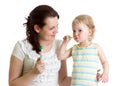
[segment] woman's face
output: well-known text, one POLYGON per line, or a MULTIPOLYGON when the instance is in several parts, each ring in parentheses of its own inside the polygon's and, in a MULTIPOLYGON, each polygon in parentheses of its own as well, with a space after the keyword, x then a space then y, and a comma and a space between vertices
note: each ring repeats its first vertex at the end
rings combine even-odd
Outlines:
POLYGON ((57 32, 58 32, 58 18, 56 17, 48 17, 48 19, 47 17, 45 21, 46 25, 41 29, 40 30, 39 35, 40 39, 48 41, 54 40, 57 32))

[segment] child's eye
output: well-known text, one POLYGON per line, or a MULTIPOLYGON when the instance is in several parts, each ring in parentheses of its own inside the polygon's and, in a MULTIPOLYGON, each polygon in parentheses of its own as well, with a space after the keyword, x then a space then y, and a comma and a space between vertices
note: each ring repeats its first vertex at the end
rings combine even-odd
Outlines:
POLYGON ((79 32, 83 31, 81 30, 80 28, 79 32))
POLYGON ((76 32, 74 29, 73 32, 76 32))

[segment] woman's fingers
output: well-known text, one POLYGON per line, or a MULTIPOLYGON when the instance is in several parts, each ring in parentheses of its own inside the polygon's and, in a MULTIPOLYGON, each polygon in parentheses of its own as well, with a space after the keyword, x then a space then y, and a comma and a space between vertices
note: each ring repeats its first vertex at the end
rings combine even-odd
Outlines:
POLYGON ((38 58, 33 69, 34 71, 34 73, 41 74, 45 69, 45 65, 43 61, 41 60, 39 59, 41 58, 38 58))

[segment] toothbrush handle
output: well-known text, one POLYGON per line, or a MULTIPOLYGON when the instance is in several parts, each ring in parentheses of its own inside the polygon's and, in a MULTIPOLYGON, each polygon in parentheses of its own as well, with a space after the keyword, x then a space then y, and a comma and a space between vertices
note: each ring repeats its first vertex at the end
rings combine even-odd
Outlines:
POLYGON ((42 55, 40 53, 40 60, 42 60, 42 55))

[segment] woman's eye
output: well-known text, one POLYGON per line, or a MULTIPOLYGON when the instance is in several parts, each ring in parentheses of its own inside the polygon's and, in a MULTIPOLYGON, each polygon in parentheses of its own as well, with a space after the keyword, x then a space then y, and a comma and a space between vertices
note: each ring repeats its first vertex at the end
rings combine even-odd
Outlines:
POLYGON ((55 27, 51 27, 50 29, 49 27, 49 30, 53 30, 54 28, 55 27))

